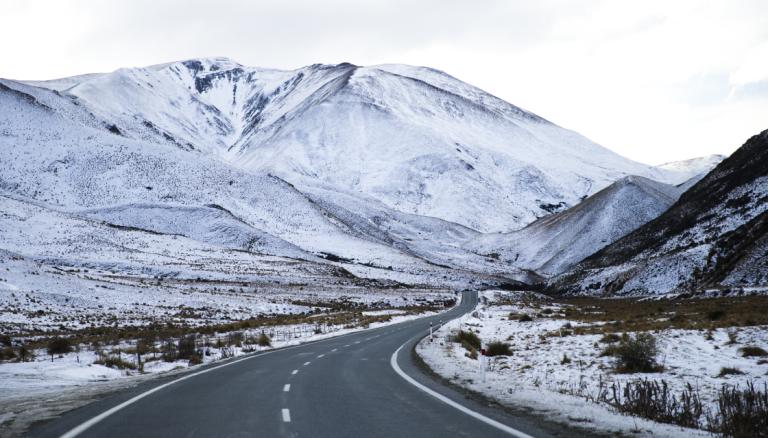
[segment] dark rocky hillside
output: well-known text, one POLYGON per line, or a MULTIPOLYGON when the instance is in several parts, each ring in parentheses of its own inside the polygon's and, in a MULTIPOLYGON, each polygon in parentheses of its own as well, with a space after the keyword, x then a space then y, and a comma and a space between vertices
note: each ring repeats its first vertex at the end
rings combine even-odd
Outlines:
POLYGON ((677 202, 659 217, 587 258, 571 270, 553 280, 550 287, 557 292, 576 293, 615 293, 626 294, 657 293, 738 284, 748 286, 765 285, 765 275, 747 274, 744 260, 749 259, 751 264, 760 263, 768 256, 758 250, 764 246, 768 205, 768 131, 764 131, 750 139, 738 150, 682 195, 677 202))

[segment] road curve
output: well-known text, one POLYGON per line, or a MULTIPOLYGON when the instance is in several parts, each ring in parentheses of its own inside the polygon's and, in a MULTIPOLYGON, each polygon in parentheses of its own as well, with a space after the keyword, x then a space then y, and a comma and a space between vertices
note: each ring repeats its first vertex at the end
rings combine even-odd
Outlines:
POLYGON ((413 345, 427 333, 430 325, 453 318, 472 310, 476 305, 477 293, 465 291, 461 304, 447 313, 305 344, 252 355, 198 369, 182 376, 154 380, 69 412, 55 420, 35 426, 29 434, 35 437, 299 437, 326 438, 353 437, 516 437, 576 436, 577 432, 532 416, 505 411, 472 399, 426 375, 413 359, 413 345))

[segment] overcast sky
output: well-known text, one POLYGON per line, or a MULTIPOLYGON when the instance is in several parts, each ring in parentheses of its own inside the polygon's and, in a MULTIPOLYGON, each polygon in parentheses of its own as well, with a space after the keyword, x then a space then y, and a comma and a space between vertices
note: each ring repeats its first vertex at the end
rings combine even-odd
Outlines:
POLYGON ((768 1, 615 1, 455 1, 441 0, 367 1, 359 0, 251 1, 145 0, 107 1, 3 1, 0 18, 0 78, 45 79, 198 57, 225 56, 247 65, 290 69, 313 63, 351 62, 360 65, 403 63, 436 67, 629 157, 653 164, 708 154, 732 152, 750 136, 768 128, 768 1))

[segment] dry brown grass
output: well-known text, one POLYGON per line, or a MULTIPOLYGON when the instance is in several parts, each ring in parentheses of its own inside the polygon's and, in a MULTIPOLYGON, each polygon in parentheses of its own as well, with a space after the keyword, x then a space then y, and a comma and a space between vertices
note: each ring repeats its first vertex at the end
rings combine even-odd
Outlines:
POLYGON ((588 298, 575 298, 558 301, 564 305, 565 317, 571 320, 591 324, 607 322, 601 325, 590 325, 573 328, 574 334, 584 334, 651 331, 674 328, 679 329, 707 329, 764 325, 768 325, 768 296, 752 296, 748 297, 737 297, 661 300, 646 300, 630 298, 612 299, 588 298))
MULTIPOLYGON (((142 326, 112 326, 88 327, 77 330, 62 330, 57 332, 33 331, 17 337, 26 340, 29 348, 45 348, 50 340, 60 338, 65 339, 72 345, 84 344, 97 345, 116 345, 121 342, 143 339, 161 340, 168 339, 177 339, 191 334, 207 336, 218 334, 233 333, 250 329, 262 329, 275 326, 303 324, 321 326, 367 327, 373 323, 390 321, 392 315, 364 315, 363 310, 381 310, 377 309, 362 308, 355 310, 326 313, 295 314, 260 316, 242 320, 216 324, 193 326, 186 324, 159 323, 142 326)), ((398 308, 407 315, 439 310, 443 310, 442 302, 440 306, 431 305, 402 307, 398 308)))

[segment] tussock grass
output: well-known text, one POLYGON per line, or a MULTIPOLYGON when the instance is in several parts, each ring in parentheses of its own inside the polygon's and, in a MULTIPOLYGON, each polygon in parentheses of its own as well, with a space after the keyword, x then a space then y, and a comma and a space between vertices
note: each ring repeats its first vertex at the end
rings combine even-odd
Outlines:
POLYGON ((486 356, 511 356, 512 352, 510 344, 503 342, 499 341, 495 341, 488 344, 486 350, 486 356))
POLYGON ((453 336, 451 340, 454 342, 469 346, 475 349, 480 349, 481 345, 481 341, 477 334, 469 330, 458 330, 453 336))
POLYGON ((122 370, 128 369, 129 370, 137 370, 137 365, 132 362, 126 361, 118 356, 104 356, 94 361, 94 364, 103 365, 110 368, 114 368, 122 370))
POLYGON ((744 297, 727 297, 692 299, 683 298, 654 300, 631 298, 608 299, 594 298, 565 298, 558 301, 564 305, 565 319, 586 323, 574 328, 574 334, 590 334, 655 331, 666 329, 709 329, 768 325, 768 312, 763 311, 768 307, 768 296, 748 296, 744 297), (609 323, 600 325, 594 323, 607 322, 609 323))
POLYGON ((743 357, 764 357, 768 356, 768 351, 760 347, 756 346, 745 346, 739 349, 739 351, 743 357))
POLYGON ((744 372, 737 368, 733 367, 722 367, 717 377, 725 377, 731 375, 742 375, 745 373, 744 372))

